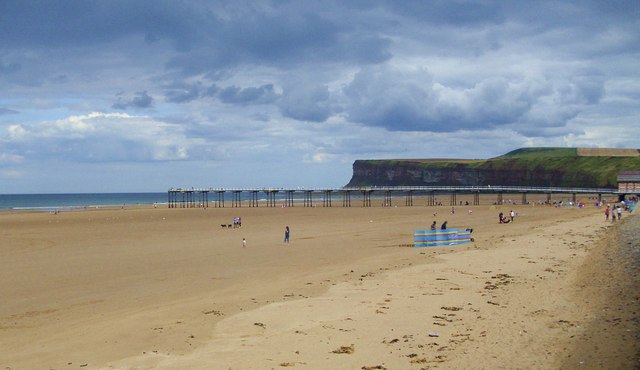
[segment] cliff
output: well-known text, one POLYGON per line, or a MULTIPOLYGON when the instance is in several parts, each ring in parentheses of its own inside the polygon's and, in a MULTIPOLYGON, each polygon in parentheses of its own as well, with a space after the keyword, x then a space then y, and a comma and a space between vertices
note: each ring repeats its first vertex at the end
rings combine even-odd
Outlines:
POLYGON ((353 165, 353 175, 351 181, 345 186, 484 186, 488 185, 519 186, 605 188, 617 188, 617 174, 622 171, 640 170, 640 149, 564 148, 522 148, 499 157, 483 160, 456 159, 392 160, 357 160, 353 165))

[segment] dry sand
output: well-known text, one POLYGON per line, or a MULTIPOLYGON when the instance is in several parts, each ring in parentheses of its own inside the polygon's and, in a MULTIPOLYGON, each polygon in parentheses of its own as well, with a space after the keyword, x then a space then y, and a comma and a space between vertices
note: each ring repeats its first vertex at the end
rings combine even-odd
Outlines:
POLYGON ((637 288, 637 275, 629 278, 612 267, 605 280, 599 272, 610 255, 612 227, 595 207, 501 206, 456 207, 456 215, 450 213, 451 207, 333 207, 168 209, 138 208, 65 212, 55 215, 40 213, 0 213, 0 369, 245 369, 296 368, 304 369, 541 368, 638 368, 637 296, 610 292, 617 279, 630 281, 624 292, 637 288), (447 219, 450 227, 474 227, 475 243, 444 248, 408 248, 413 231, 447 219), (497 214, 512 209, 519 213, 514 224, 498 225, 497 214), (242 216, 242 228, 230 229, 219 225, 232 223, 233 216, 242 216), (285 225, 291 226, 291 243, 283 243, 285 225))

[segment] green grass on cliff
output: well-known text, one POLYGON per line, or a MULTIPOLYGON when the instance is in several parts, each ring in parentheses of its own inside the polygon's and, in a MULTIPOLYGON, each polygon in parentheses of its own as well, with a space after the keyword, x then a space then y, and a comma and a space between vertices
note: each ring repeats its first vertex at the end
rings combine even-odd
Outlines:
POLYGON ((494 159, 513 158, 523 158, 527 159, 540 158, 555 158, 560 157, 564 158, 569 157, 578 157, 577 148, 548 147, 549 148, 522 148, 512 151, 494 159))
MULTIPOLYGON (((521 148, 501 156, 485 160, 445 159, 365 160, 356 162, 365 162, 379 168, 391 169, 411 166, 417 169, 444 169, 494 171, 510 173, 512 171, 529 173, 536 177, 535 173, 544 174, 553 173, 555 179, 553 186, 613 188, 617 187, 617 175, 623 171, 640 171, 640 156, 600 155, 580 156, 577 148, 521 148)), ((374 178, 360 178, 352 185, 376 185, 374 178)))

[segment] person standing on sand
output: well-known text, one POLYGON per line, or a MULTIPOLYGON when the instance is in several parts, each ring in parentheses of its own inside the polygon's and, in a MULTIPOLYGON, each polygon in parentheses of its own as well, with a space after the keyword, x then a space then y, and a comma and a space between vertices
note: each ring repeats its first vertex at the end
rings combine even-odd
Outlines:
POLYGON ((285 243, 289 243, 290 234, 290 230, 289 226, 286 226, 285 228, 284 241, 285 243))
POLYGON ((510 212, 510 216, 511 222, 513 222, 515 217, 515 213, 512 209, 510 212))
POLYGON ((247 242, 245 238, 243 238, 242 241, 243 248, 247 246, 247 242))
POLYGON ((431 230, 436 230, 437 226, 436 221, 433 221, 432 225, 431 226, 431 230))
POLYGON ((608 221, 609 219, 610 212, 610 208, 607 204, 605 211, 604 210, 605 217, 605 221, 608 221))
POLYGON ((441 227, 441 230, 446 230, 447 228, 447 221, 444 221, 441 227))
POLYGON ((622 216, 622 208, 619 204, 617 207, 617 209, 618 219, 621 220, 622 216))

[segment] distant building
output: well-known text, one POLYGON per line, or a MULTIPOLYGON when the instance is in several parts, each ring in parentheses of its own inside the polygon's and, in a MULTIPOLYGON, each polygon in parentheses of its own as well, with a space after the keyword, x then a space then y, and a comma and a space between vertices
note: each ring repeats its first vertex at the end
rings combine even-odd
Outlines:
POLYGON ((618 185, 618 189, 620 192, 635 193, 637 194, 640 193, 640 171, 625 171, 618 174, 617 181, 618 185))

